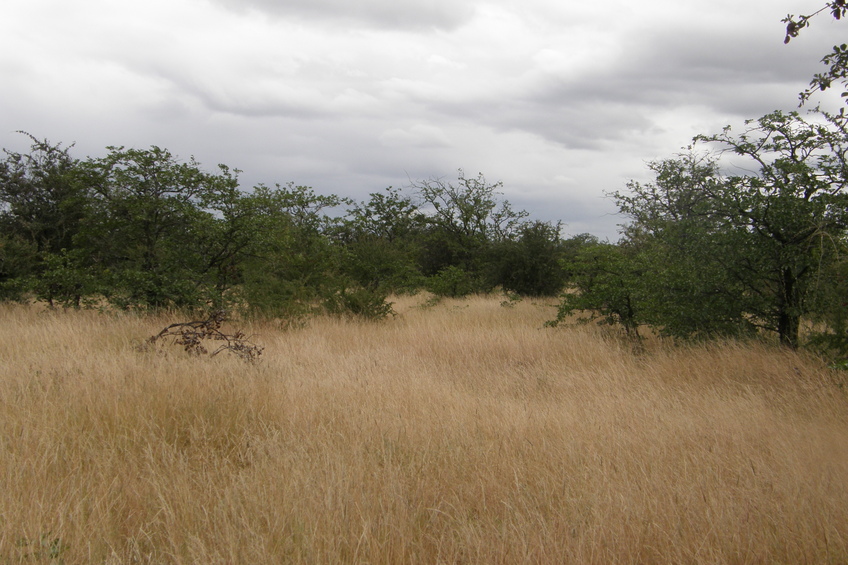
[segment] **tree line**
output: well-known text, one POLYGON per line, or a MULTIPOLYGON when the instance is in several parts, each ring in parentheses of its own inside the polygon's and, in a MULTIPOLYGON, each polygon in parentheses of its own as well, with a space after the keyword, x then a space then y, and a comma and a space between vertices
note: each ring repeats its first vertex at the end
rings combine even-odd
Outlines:
POLYGON ((0 298, 13 301, 34 298, 58 306, 107 305, 123 309, 144 310, 171 308, 239 310, 246 314, 298 319, 317 311, 380 317, 391 312, 388 295, 427 289, 439 296, 461 296, 498 288, 524 295, 556 295, 566 283, 565 256, 587 238, 562 239, 560 224, 529 219, 527 211, 515 211, 500 193, 501 185, 460 171, 457 180, 431 179, 417 182, 405 190, 389 187, 360 202, 289 183, 285 185, 240 187, 239 171, 220 164, 214 172, 205 171, 193 158, 183 162, 163 148, 135 149, 108 146, 106 157, 77 159, 67 147, 29 136, 32 143, 28 154, 6 150, 0 166, 0 298))
MULTIPOLYGON (((30 153, 6 152, 0 167, 0 300, 37 299, 69 308, 95 304, 138 310, 166 308, 237 309, 246 314, 298 320, 316 311, 379 318, 391 313, 388 295, 426 289, 439 296, 456 297, 497 288, 520 295, 561 297, 556 323, 576 318, 618 325, 635 337, 643 327, 677 340, 770 335, 792 349, 805 344, 844 359, 848 358, 848 122, 844 106, 832 114, 817 107, 807 114, 777 111, 745 123, 744 129, 697 136, 682 154, 649 163, 654 181, 628 183, 625 190, 611 194, 624 218, 619 242, 600 241, 589 234, 563 239, 561 224, 534 220, 502 198, 502 185, 460 171, 456 181, 434 178, 413 183, 406 191, 390 187, 360 202, 292 184, 241 188, 237 171, 221 165, 211 174, 192 159, 185 163, 158 146, 144 150, 109 147, 106 157, 75 159, 68 148, 32 137, 30 153)), ((828 71, 816 75, 800 98, 803 106, 813 94, 841 84, 848 103, 848 47, 840 45, 822 60, 828 71)), ((848 12, 845 2, 835 0, 810 16, 787 16, 787 41, 808 26, 811 18, 827 9, 838 20, 848 12)))

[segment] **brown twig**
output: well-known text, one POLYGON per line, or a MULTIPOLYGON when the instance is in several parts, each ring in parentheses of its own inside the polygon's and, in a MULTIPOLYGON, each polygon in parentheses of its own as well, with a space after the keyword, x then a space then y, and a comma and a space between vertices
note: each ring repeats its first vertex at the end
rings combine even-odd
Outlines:
POLYGON ((153 346, 161 342, 164 338, 173 337, 172 343, 183 346, 185 351, 192 355, 203 355, 208 354, 213 357, 224 351, 228 351, 248 362, 256 362, 263 352, 264 348, 247 340, 245 334, 239 330, 233 334, 226 334, 220 330, 226 318, 226 311, 220 310, 212 313, 208 319, 200 321, 195 321, 171 324, 155 335, 145 341, 146 346, 153 346), (225 342, 210 354, 203 342, 208 341, 221 341, 225 342))

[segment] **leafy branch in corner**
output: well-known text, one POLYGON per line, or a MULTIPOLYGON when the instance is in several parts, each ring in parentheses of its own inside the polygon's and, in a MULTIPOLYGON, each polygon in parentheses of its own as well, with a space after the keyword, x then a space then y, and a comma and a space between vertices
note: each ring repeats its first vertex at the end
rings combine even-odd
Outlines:
POLYGON ((786 24, 786 35, 783 43, 787 44, 794 38, 798 36, 801 30, 810 26, 810 20, 824 11, 829 10, 831 14, 836 20, 840 20, 848 14, 848 0, 833 0, 812 14, 799 16, 789 15, 781 21, 786 24))
POLYGON ((173 338, 171 343, 182 346, 187 353, 198 356, 208 354, 211 358, 226 350, 249 362, 256 362, 263 352, 265 348, 249 341, 243 332, 237 331, 233 334, 227 334, 220 330, 226 318, 226 311, 220 310, 212 313, 208 319, 200 321, 195 321, 171 324, 155 335, 147 339, 144 343, 144 348, 149 348, 161 343, 169 338, 173 338), (205 344, 207 341, 224 342, 210 353, 205 344))

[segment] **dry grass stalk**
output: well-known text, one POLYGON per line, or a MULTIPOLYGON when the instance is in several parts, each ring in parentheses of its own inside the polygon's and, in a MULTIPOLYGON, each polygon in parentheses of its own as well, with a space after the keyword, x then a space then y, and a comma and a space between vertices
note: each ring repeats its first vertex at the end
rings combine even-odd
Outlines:
POLYGON ((278 332, 271 326, 252 326, 267 342, 265 363, 247 366, 235 359, 142 354, 133 350, 133 341, 172 321, 87 313, 42 313, 20 306, 0 306, 0 562, 142 563, 845 563, 848 559, 848 404, 834 374, 814 359, 756 344, 727 344, 675 349, 651 341, 637 358, 625 344, 593 328, 541 329, 554 308, 525 301, 506 309, 496 299, 476 298, 420 309, 412 298, 397 298, 395 318, 379 325, 327 318, 296 331, 278 332))

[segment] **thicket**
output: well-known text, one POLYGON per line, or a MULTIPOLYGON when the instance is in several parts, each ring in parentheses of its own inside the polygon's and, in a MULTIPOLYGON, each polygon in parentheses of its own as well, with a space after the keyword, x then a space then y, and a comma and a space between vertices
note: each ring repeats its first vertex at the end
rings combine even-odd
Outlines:
MULTIPOLYGON (((565 294, 555 324, 579 313, 583 319, 621 325, 627 333, 638 338, 640 327, 649 326, 659 334, 685 340, 770 334, 790 349, 805 345, 835 358, 841 367, 848 363, 848 134, 848 117, 843 106, 835 113, 816 107, 805 117, 799 113, 776 111, 748 122, 739 134, 726 127, 721 133, 697 136, 684 154, 649 163, 656 180, 648 183, 629 182, 626 191, 611 194, 627 221, 622 227, 622 238, 617 244, 599 243, 583 247, 570 265, 572 291, 565 294)), ((800 94, 802 107, 814 93, 842 84, 842 96, 848 103, 848 46, 842 44, 822 59, 828 71, 814 76, 809 88, 800 94)), ((808 25, 813 16, 828 10, 837 20, 848 14, 846 3, 838 0, 807 16, 787 16, 787 43, 808 25)))
POLYGON ((526 212, 514 212, 499 191, 502 185, 460 173, 456 182, 432 179, 413 184, 407 191, 390 187, 359 202, 293 184, 245 188, 239 184, 239 171, 220 164, 216 172, 207 172, 192 158, 184 162, 163 148, 135 149, 109 147, 104 157, 77 159, 68 148, 28 135, 32 143, 29 154, 6 150, 0 166, 0 300, 43 300, 51 305, 77 308, 94 305, 141 311, 172 309, 210 312, 224 310, 296 323, 317 312, 381 319, 392 312, 388 295, 428 289, 440 296, 458 296, 500 288, 527 295, 554 295, 564 287, 565 275, 561 265, 568 247, 560 234, 560 225, 528 220, 526 212))

